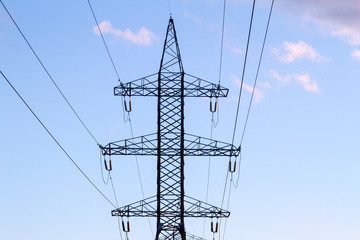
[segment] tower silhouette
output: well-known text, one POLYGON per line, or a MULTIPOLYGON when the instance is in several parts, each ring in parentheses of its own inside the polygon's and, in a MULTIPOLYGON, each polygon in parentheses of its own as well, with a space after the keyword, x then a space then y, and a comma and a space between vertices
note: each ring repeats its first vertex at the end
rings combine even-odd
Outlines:
POLYGON ((145 155, 157 157, 157 194, 152 197, 130 204, 112 211, 112 216, 129 217, 157 217, 156 240, 163 240, 174 239, 178 240, 193 239, 202 239, 186 233, 184 218, 189 217, 224 218, 229 217, 230 212, 192 198, 185 195, 184 186, 184 157, 189 156, 237 156, 241 150, 234 145, 185 133, 184 128, 184 97, 207 97, 212 98, 227 97, 228 89, 185 73, 183 67, 173 19, 170 16, 161 60, 159 72, 118 86, 114 88, 114 95, 127 97, 138 96, 150 96, 157 97, 157 133, 132 138, 110 143, 102 148, 102 155, 145 155))

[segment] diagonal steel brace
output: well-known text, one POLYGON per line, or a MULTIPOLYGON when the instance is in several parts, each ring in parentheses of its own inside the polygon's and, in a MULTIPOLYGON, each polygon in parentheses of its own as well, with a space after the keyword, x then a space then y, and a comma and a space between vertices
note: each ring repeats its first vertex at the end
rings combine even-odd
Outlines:
MULTIPOLYGON (((190 134, 184 134, 184 156, 238 156, 240 152, 240 147, 236 147, 233 145, 224 142, 213 140, 211 139, 190 134)), ((140 155, 157 156, 158 152, 157 143, 157 134, 150 134, 139 137, 132 138, 110 143, 103 147, 101 145, 103 155, 140 155)), ((161 154, 164 156, 176 155, 180 153, 181 149, 177 147, 172 147, 170 146, 166 148, 162 147, 161 154)), ((174 141, 178 138, 177 134, 173 134, 174 141)))
MULTIPOLYGON (((230 216, 230 212, 225 210, 206 203, 187 196, 184 196, 184 202, 185 206, 184 217, 192 217, 197 218, 201 217, 214 218, 227 218, 230 216)), ((129 217, 157 217, 157 197, 153 196, 137 202, 136 202, 114 210, 112 210, 112 216, 129 217)), ((160 212, 160 214, 164 216, 168 215, 173 216, 179 216, 181 211, 168 211, 160 212)), ((171 201, 171 199, 168 200, 171 201)))

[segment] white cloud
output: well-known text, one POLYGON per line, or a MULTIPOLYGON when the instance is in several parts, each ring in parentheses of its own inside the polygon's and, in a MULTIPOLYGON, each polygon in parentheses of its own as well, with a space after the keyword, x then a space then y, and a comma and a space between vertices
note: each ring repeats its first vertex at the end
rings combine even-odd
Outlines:
POLYGON ((295 74, 294 77, 295 80, 302 85, 305 90, 309 92, 320 93, 322 93, 321 92, 315 80, 312 80, 309 75, 310 74, 295 74))
POLYGON ((351 54, 352 57, 357 60, 360 61, 360 50, 356 49, 357 50, 354 50, 351 54))
POLYGON ((272 69, 268 72, 270 72, 270 76, 275 79, 279 80, 280 82, 287 83, 291 81, 291 77, 289 75, 283 76, 281 76, 278 72, 278 71, 272 69))
MULTIPOLYGON (((102 33, 104 34, 109 33, 107 34, 112 34, 126 41, 129 41, 133 43, 138 45, 147 46, 151 45, 154 41, 158 39, 152 32, 143 27, 135 33, 134 34, 131 30, 127 29, 125 31, 119 30, 115 28, 111 25, 110 21, 104 21, 99 24, 99 28, 100 28, 102 33)), ((94 26, 93 30, 95 34, 100 35, 99 31, 97 26, 94 26)))
POLYGON ((293 62, 298 59, 308 59, 314 62, 322 62, 327 60, 324 56, 320 55, 317 51, 308 44, 303 41, 298 41, 297 43, 293 43, 285 41, 283 43, 282 49, 274 48, 273 47, 273 52, 278 56, 280 60, 284 62, 289 63, 293 62))

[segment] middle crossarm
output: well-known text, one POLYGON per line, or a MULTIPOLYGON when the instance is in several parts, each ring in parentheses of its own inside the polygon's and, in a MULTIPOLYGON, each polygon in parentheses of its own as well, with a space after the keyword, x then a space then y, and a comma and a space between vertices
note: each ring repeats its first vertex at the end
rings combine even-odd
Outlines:
MULTIPOLYGON (((227 218, 230 216, 230 212, 226 210, 220 208, 201 201, 195 199, 191 197, 185 196, 184 201, 185 206, 184 213, 184 217, 192 217, 197 218, 201 217, 214 218, 227 218)), ((112 211, 112 216, 129 217, 157 217, 156 204, 157 200, 156 196, 155 196, 121 207, 112 211)), ((163 211, 159 214, 166 215, 179 215, 179 211, 163 211)))
MULTIPOLYGON (((184 134, 184 156, 238 156, 240 152, 240 148, 230 144, 210 139, 189 134, 184 134)), ((144 136, 132 138, 110 143, 103 147, 102 148, 102 155, 140 155, 157 156, 157 134, 150 134, 144 136)), ((162 148, 161 153, 163 155, 177 155, 182 150, 173 146, 168 148, 162 148)), ((173 135, 174 140, 178 138, 177 134, 173 135)))

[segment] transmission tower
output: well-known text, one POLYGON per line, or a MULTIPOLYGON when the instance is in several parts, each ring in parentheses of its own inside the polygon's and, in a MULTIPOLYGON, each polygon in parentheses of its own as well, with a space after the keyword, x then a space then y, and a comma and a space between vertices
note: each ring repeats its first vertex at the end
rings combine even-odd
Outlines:
POLYGON ((112 210, 112 216, 125 217, 157 217, 156 240, 169 240, 202 239, 186 233, 184 217, 209 218, 216 219, 229 217, 230 212, 192 198, 185 195, 184 186, 184 156, 237 156, 240 151, 239 147, 219 141, 184 133, 184 97, 207 97, 212 98, 227 97, 228 89, 185 73, 183 68, 173 19, 170 16, 161 60, 159 72, 118 86, 114 88, 114 95, 126 97, 139 96, 149 96, 157 97, 157 133, 151 134, 110 143, 102 148, 102 155, 138 155, 157 156, 157 194, 152 197, 112 210))

